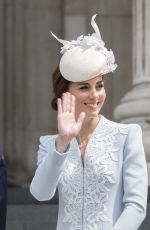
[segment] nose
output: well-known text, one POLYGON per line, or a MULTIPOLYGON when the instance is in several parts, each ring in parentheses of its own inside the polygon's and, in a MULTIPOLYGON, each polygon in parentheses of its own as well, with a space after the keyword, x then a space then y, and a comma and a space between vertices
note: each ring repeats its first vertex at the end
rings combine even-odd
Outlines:
POLYGON ((97 98, 98 94, 98 91, 94 88, 92 88, 90 92, 90 98, 97 98))

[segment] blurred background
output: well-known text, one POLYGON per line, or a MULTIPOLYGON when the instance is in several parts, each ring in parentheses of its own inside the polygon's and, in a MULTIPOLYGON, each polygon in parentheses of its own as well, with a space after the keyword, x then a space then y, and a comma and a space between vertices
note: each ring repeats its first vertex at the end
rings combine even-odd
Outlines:
MULTIPOLYGON (((38 230, 55 229, 57 214, 57 205, 58 201, 57 196, 49 203, 38 204, 29 194, 28 187, 34 174, 36 163, 36 154, 40 135, 57 133, 56 118, 56 112, 52 110, 50 103, 53 95, 51 83, 51 75, 58 63, 61 56, 60 51, 61 45, 50 35, 50 31, 54 32, 57 36, 63 39, 70 40, 76 39, 79 35, 83 34, 94 33, 90 24, 92 15, 97 14, 96 21, 100 29, 102 38, 105 42, 107 48, 113 50, 118 66, 117 70, 112 74, 105 76, 105 85, 107 97, 102 113, 109 119, 124 123, 137 123, 141 125, 143 132, 143 141, 146 155, 148 170, 150 175, 150 51, 149 47, 150 41, 150 0, 39 0, 0 0, 0 144, 3 150, 6 164, 8 181, 8 205, 7 230, 38 230)), ((141 229, 146 230, 150 224, 147 219, 141 229)))

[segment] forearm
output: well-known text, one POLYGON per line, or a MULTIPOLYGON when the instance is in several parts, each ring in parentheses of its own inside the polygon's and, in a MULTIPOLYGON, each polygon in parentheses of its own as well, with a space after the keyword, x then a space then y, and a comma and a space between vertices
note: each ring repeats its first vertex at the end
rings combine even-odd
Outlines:
MULTIPOLYGON (((65 153, 60 153, 56 151, 55 146, 55 140, 53 140, 51 144, 48 148, 48 150, 45 157, 44 156, 44 160, 41 160, 40 164, 39 164, 32 181, 30 187, 30 191, 34 197, 38 200, 42 201, 43 200, 50 200, 53 196, 56 190, 56 189, 60 175, 63 169, 64 162, 66 158, 67 154, 67 152, 65 153)), ((39 156, 43 154, 44 150, 45 150, 43 145, 41 143, 39 151, 39 156)))
POLYGON ((128 204, 124 209, 124 210, 118 220, 115 224, 112 230, 128 230, 126 229, 133 230, 138 230, 138 229, 140 226, 145 217, 145 210, 144 210, 140 207, 136 207, 137 204, 128 204))

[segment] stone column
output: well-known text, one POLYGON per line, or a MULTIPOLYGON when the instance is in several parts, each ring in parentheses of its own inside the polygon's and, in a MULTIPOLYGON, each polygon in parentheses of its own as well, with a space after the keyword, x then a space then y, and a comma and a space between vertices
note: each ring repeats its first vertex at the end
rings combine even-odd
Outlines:
POLYGON ((33 176, 36 164, 37 154, 36 155, 40 136, 53 133, 56 129, 56 115, 51 109, 50 102, 52 95, 50 79, 51 74, 58 62, 60 46, 50 35, 51 30, 59 36, 61 36, 63 31, 62 4, 61 0, 9 0, 5 0, 5 7, 3 18, 4 29, 3 32, 3 45, 4 49, 2 57, 5 63, 3 74, 1 75, 5 84, 4 85, 5 96, 2 111, 4 111, 3 122, 5 130, 3 137, 3 145, 6 158, 6 162, 8 174, 8 182, 12 185, 24 186, 28 184, 33 176))
POLYGON ((4 62, 3 58, 4 52, 4 38, 3 34, 4 32, 4 22, 3 18, 4 8, 4 1, 0 1, 0 145, 2 149, 2 146, 1 145, 3 144, 4 128, 3 122, 4 114, 4 109, 3 111, 4 103, 3 105, 4 99, 4 81, 3 77, 4 71, 4 62))
MULTIPOLYGON (((150 42, 150 0, 133 0, 133 72, 132 87, 130 91, 125 94, 120 103, 116 108, 114 112, 114 116, 116 120, 124 123, 139 123, 143 130, 143 140, 147 159, 148 169, 150 169, 150 110, 150 50, 149 46, 150 42)), ((127 76, 122 76, 125 78, 127 76)), ((150 176, 150 170, 149 173, 150 176)))

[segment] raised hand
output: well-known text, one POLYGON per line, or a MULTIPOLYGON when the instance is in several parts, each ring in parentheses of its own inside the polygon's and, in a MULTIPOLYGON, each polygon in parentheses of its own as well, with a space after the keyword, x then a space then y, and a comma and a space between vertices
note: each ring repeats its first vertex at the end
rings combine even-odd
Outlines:
POLYGON ((67 92, 63 94, 62 99, 59 98, 58 101, 58 133, 61 135, 66 136, 71 138, 78 135, 79 132, 81 128, 83 121, 85 117, 85 113, 83 112, 80 114, 76 122, 75 115, 75 96, 67 92))
POLYGON ((63 152, 70 142, 73 137, 77 136, 80 130, 85 117, 85 113, 84 112, 80 113, 76 121, 75 112, 75 97, 68 92, 63 94, 62 99, 60 97, 58 100, 58 136, 56 141, 56 145, 57 149, 61 152, 63 152))

